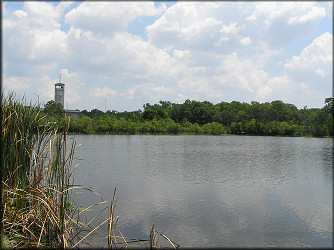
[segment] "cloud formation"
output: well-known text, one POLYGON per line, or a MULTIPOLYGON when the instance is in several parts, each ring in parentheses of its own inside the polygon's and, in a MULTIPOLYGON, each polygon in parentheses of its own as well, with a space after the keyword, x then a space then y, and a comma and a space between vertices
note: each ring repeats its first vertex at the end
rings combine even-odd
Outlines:
POLYGON ((74 9, 73 9, 65 15, 65 22, 69 24, 73 29, 93 32, 94 36, 111 37, 118 32, 126 32, 129 23, 142 16, 159 16, 165 11, 166 7, 164 4, 156 8, 153 2, 132 2, 130 5, 126 2, 102 2, 98 3, 92 2, 84 2, 74 9))
POLYGON ((318 99, 318 106, 322 105, 325 98, 331 96, 332 86, 332 46, 333 36, 327 32, 314 39, 312 43, 302 50, 299 56, 294 56, 290 59, 288 59, 284 65, 284 75, 280 77, 276 77, 269 80, 269 86, 274 94, 272 97, 277 98, 284 95, 292 104, 295 98, 297 98, 307 104, 307 100, 318 99))
POLYGON ((332 3, 322 2, 178 2, 167 7, 165 3, 143 2, 23 2, 22 7, 16 7, 7 2, 3 6, 3 43, 4 81, 6 89, 19 90, 29 98, 36 99, 36 91, 45 102, 53 98, 53 84, 57 81, 60 71, 66 86, 66 92, 71 96, 64 99, 68 105, 82 109, 102 108, 98 98, 111 98, 115 109, 122 110, 132 110, 140 108, 143 103, 167 100, 180 103, 186 99, 207 100, 215 103, 223 101, 270 101, 278 99, 295 104, 300 108, 306 105, 311 106, 322 107, 324 98, 331 96, 332 78, 332 3), (136 34, 130 32, 138 26, 136 34))

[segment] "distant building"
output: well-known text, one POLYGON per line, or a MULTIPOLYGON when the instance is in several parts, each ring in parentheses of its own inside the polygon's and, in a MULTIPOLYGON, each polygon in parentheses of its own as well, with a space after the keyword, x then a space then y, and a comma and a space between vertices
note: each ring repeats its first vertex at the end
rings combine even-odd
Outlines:
MULTIPOLYGON (((65 88, 65 84, 60 82, 58 83, 56 83, 55 86, 55 96, 54 101, 56 104, 59 103, 61 104, 63 108, 64 108, 64 104, 65 88)), ((78 120, 80 116, 80 110, 77 109, 75 110, 64 109, 65 114, 71 115, 75 120, 78 120)))
POLYGON ((65 113, 72 116, 75 120, 78 120, 80 117, 80 110, 78 109, 74 110, 64 109, 65 113))
POLYGON ((65 84, 59 82, 55 84, 55 93, 54 102, 57 103, 55 104, 60 103, 64 109, 64 96, 65 84))

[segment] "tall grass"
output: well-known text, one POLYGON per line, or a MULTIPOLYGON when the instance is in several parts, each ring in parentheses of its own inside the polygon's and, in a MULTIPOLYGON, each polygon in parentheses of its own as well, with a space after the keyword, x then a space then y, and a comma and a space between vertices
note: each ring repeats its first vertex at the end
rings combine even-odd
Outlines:
POLYGON ((174 248, 179 245, 169 240, 165 235, 159 233, 152 227, 149 240, 142 240, 124 237, 117 226, 118 217, 114 216, 116 203, 115 192, 108 208, 108 218, 96 227, 92 226, 92 220, 85 224, 80 221, 80 216, 90 207, 106 203, 103 199, 100 203, 91 206, 79 212, 78 208, 73 207, 74 202, 72 192, 73 188, 81 188, 96 193, 96 192, 82 185, 74 185, 72 173, 73 169, 72 162, 76 144, 68 136, 70 118, 65 116, 64 123, 60 129, 48 125, 46 117, 40 112, 38 107, 24 105, 24 100, 17 101, 12 93, 5 98, 2 98, 1 109, 1 150, 0 154, 1 160, 1 209, 0 213, 1 237, 1 248, 5 246, 10 247, 45 247, 60 248, 79 247, 79 243, 86 243, 86 239, 105 223, 108 223, 108 248, 127 246, 132 243, 149 243, 151 249, 157 247, 157 236, 161 236, 169 241, 174 248))
POLYGON ((74 152, 75 142, 68 144, 67 133, 69 119, 65 120, 62 131, 58 132, 56 128, 52 129, 47 123, 40 125, 45 117, 39 112, 38 107, 25 106, 23 101, 17 101, 12 94, 2 100, 1 110, 2 114, 1 127, 1 235, 11 239, 15 247, 37 246, 64 247, 70 246, 72 240, 70 236, 72 231, 75 227, 76 221, 73 220, 73 212, 70 193, 72 185, 71 166, 74 152))

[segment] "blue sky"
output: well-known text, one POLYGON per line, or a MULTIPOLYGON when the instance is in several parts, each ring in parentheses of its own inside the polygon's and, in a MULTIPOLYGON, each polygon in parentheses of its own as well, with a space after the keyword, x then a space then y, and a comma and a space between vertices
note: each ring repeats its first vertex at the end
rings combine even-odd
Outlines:
POLYGON ((333 31, 332 2, 263 2, 181 2, 119 2, 115 1, 105 2, 55 2, 47 1, 9 2, 3 1, 2 25, 3 51, 3 85, 5 94, 12 90, 34 103, 38 100, 42 104, 54 99, 54 84, 59 80, 59 73, 65 86, 65 108, 87 110, 96 108, 103 110, 131 111, 141 109, 144 103, 157 103, 161 100, 182 103, 187 99, 202 101, 206 100, 213 103, 237 101, 250 103, 251 101, 268 102, 279 100, 294 104, 299 108, 323 107, 325 98, 332 96, 332 49, 333 31))

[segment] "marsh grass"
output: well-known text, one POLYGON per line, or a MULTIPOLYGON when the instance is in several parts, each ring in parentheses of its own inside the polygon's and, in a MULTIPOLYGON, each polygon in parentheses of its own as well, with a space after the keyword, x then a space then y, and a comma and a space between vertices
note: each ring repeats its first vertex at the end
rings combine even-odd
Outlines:
POLYGON ((1 133, 1 213, 1 235, 5 235, 16 247, 26 247, 30 246, 43 247, 69 247, 72 243, 71 234, 77 222, 72 218, 75 211, 72 207, 71 192, 73 181, 71 167, 75 146, 75 142, 69 143, 67 132, 70 120, 66 118, 61 132, 41 121, 46 118, 40 113, 38 107, 24 105, 24 101, 17 101, 12 94, 2 100, 1 110, 2 114, 1 133))
POLYGON ((72 174, 74 169, 72 165, 76 144, 68 135, 70 117, 65 117, 63 126, 59 128, 49 125, 45 116, 39 112, 39 107, 31 105, 25 106, 25 100, 19 101, 15 99, 14 94, 10 94, 6 98, 2 98, 1 109, 1 207, 0 215, 1 219, 1 248, 23 248, 32 247, 71 248, 78 247, 82 244, 89 245, 87 238, 95 232, 104 224, 108 224, 108 233, 106 237, 108 244, 108 248, 127 247, 137 243, 145 247, 148 243, 151 249, 159 246, 158 236, 166 238, 174 248, 179 246, 164 235, 157 232, 153 224, 148 241, 124 237, 117 226, 118 217, 115 216, 115 209, 117 198, 115 199, 116 188, 114 192, 110 205, 94 190, 83 185, 75 185, 72 174), (100 196, 101 202, 82 209, 77 208, 73 206, 74 202, 72 192, 77 189, 90 192, 100 196), (96 206, 107 205, 92 219, 84 224, 81 219, 84 213, 96 206), (93 225, 96 218, 107 209, 108 217, 98 225, 93 225))

